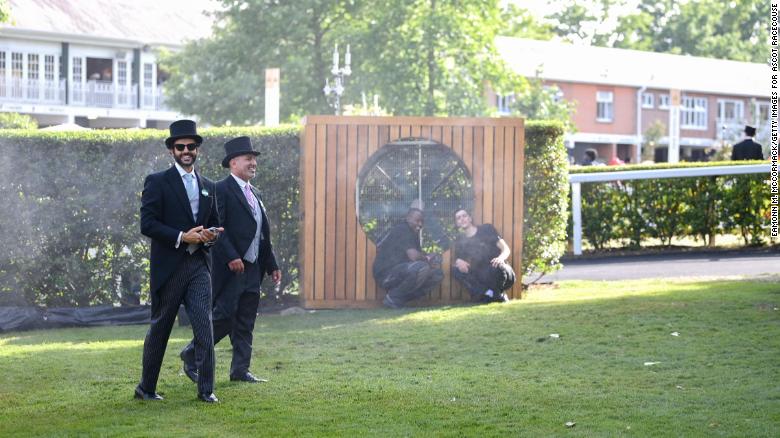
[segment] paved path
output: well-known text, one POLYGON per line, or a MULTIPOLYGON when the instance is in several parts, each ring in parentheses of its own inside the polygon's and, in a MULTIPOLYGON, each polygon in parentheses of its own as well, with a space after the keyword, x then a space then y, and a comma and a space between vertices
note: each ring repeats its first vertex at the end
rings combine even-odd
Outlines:
POLYGON ((734 276, 757 277, 776 276, 780 275, 780 250, 769 250, 720 251, 693 253, 661 254, 580 258, 568 257, 563 260, 564 268, 556 273, 544 277, 541 281, 580 280, 615 280, 655 278, 704 277, 725 277, 734 276))

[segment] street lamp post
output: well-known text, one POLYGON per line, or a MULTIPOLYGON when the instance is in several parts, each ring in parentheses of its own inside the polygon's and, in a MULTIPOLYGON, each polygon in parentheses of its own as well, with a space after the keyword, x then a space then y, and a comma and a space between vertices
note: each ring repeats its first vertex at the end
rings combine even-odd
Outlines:
POLYGON ((327 77, 325 80, 325 84, 323 91, 330 104, 335 110, 335 115, 341 115, 341 110, 340 99, 344 91, 345 78, 351 75, 351 69, 350 65, 351 61, 350 47, 348 44, 344 59, 345 63, 344 67, 339 67, 339 59, 338 44, 336 44, 333 53, 333 65, 331 71, 333 78, 333 86, 327 77))

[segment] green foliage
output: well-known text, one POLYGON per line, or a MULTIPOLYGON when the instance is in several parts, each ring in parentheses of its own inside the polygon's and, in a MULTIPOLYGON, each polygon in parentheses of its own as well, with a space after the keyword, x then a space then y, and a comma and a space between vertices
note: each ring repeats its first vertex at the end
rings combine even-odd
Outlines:
MULTIPOLYGON (((148 285, 148 240, 139 233, 140 194, 145 175, 168 167, 171 160, 163 143, 167 130, 119 130, 55 133, 25 130, 21 131, 0 131, 0 153, 4 158, 0 163, 0 194, 5 213, 0 214, 0 229, 8 230, 6 250, 0 255, 0 292, 17 294, 15 300, 45 306, 80 306, 121 302, 142 289, 145 296, 148 285)), ((240 135, 251 135, 256 149, 261 151, 255 183, 261 191, 272 224, 275 249, 284 274, 285 287, 297 278, 298 140, 297 126, 276 129, 226 128, 203 130, 205 141, 198 163, 203 175, 220 180, 227 172, 219 165, 225 153, 222 146, 229 138, 240 135)))
POLYGON ((551 24, 542 22, 536 19, 532 13, 526 9, 520 7, 513 3, 506 3, 501 12, 502 29, 498 32, 503 36, 526 38, 538 40, 551 40, 555 34, 554 28, 551 24))
POLYGON ((576 128, 572 120, 576 107, 575 103, 562 98, 562 94, 557 86, 545 86, 541 77, 542 72, 538 71, 535 78, 517 78, 514 82, 515 87, 511 91, 515 96, 515 100, 511 107, 513 114, 523 117, 527 120, 553 120, 563 123, 566 132, 574 132, 576 128))
POLYGON ((685 2, 670 0, 641 0, 636 13, 622 17, 616 30, 616 47, 754 62, 765 62, 769 51, 768 38, 769 17, 768 4, 760 0, 704 0, 685 2))
POLYGON ((10 13, 10 9, 7 3, 7 0, 0 0, 0 23, 6 22, 10 20, 11 15, 10 13))
POLYGON ((769 17, 768 4, 760 0, 705 0, 689 1, 667 0, 640 0, 632 12, 619 17, 615 25, 612 19, 627 2, 623 0, 567 0, 561 9, 547 17, 554 25, 556 34, 566 40, 581 41, 594 45, 667 53, 764 63, 769 52, 769 17))
POLYGON ((0 112, 0 129, 37 129, 38 126, 37 121, 30 116, 16 113, 0 112))
POLYGON ((449 0, 384 0, 377 2, 358 0, 309 0, 293 2, 224 0, 225 9, 217 14, 219 24, 215 29, 213 38, 192 43, 179 53, 168 56, 165 64, 171 72, 171 79, 167 84, 170 105, 186 113, 198 115, 202 121, 217 124, 252 124, 261 120, 264 112, 264 68, 281 68, 281 118, 289 121, 306 114, 331 113, 322 90, 325 78, 331 78, 333 44, 339 43, 343 66, 344 47, 348 42, 351 46, 353 75, 348 79, 343 105, 358 102, 362 93, 380 95, 380 106, 392 114, 427 115, 479 115, 486 111, 483 95, 484 82, 500 83, 505 75, 493 42, 500 28, 500 9, 496 0, 462 2, 449 0))
MULTIPOLYGON (((611 183, 583 183, 582 188, 582 204, 583 236, 595 249, 600 249, 611 243, 619 243, 627 239, 630 247, 638 247, 644 241, 651 238, 659 239, 665 245, 671 245, 673 238, 690 237, 712 245, 715 234, 736 233, 743 237, 745 245, 759 245, 768 242, 769 188, 764 174, 750 175, 640 180, 628 180, 611 183)), ((571 173, 585 173, 667 168, 681 168, 721 166, 725 164, 741 165, 763 163, 749 161, 737 163, 688 163, 589 168, 572 167, 571 173)))
POLYGON ((558 122, 547 122, 531 121, 525 123, 526 130, 524 195, 523 274, 537 273, 542 274, 553 272, 561 267, 559 260, 565 251, 568 210, 567 200, 569 192, 568 175, 568 161, 565 147, 563 143, 564 125, 558 122))
POLYGON ((345 437, 634 437, 772 437, 780 428, 776 365, 780 343, 777 282, 695 282, 647 280, 618 282, 561 282, 558 288, 532 288, 524 300, 501 304, 406 310, 337 310, 294 316, 263 315, 256 323, 252 373, 270 379, 267 384, 249 385, 228 381, 231 351, 227 338, 216 349, 215 392, 222 402, 208 407, 196 399, 196 387, 182 374, 178 351, 193 336, 189 327, 174 327, 157 388, 166 399, 160 403, 133 401, 131 394, 141 372, 142 341, 148 326, 102 327, 0 334, 1 435, 12 437, 106 436, 113 437, 252 436, 345 437), (576 428, 566 429, 565 421, 576 421, 576 428))

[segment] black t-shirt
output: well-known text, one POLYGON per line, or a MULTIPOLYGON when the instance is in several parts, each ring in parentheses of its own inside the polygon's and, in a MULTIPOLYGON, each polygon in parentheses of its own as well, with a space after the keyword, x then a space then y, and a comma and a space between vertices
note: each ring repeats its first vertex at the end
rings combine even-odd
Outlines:
POLYGON ((484 224, 477 227, 477 231, 472 237, 467 237, 463 235, 459 236, 454 245, 455 259, 459 258, 467 262, 473 267, 483 266, 490 263, 492 259, 498 256, 501 252, 496 243, 501 239, 493 225, 489 224, 484 224))
POLYGON ((384 239, 378 243, 376 258, 373 267, 373 271, 375 278, 383 277, 392 267, 402 263, 410 262, 406 252, 409 249, 415 249, 421 251, 419 240, 419 236, 414 231, 405 221, 392 227, 384 239))

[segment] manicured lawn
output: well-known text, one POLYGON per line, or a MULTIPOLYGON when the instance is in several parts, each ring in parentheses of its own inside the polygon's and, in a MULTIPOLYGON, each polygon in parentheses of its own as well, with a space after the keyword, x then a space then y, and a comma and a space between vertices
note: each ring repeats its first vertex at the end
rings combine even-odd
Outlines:
POLYGON ((195 400, 195 386, 179 372, 178 350, 189 340, 189 328, 175 328, 157 389, 166 399, 162 402, 142 402, 131 399, 139 374, 144 326, 7 333, 0 336, 0 436, 96 435, 101 436, 359 436, 370 435, 387 436, 777 436, 780 426, 780 284, 769 282, 566 282, 556 288, 533 289, 525 300, 499 305, 410 310, 324 311, 291 317, 263 316, 257 323, 253 372, 271 382, 257 385, 231 383, 227 376, 230 354, 228 340, 218 346, 216 392, 222 403, 209 406, 195 400))

